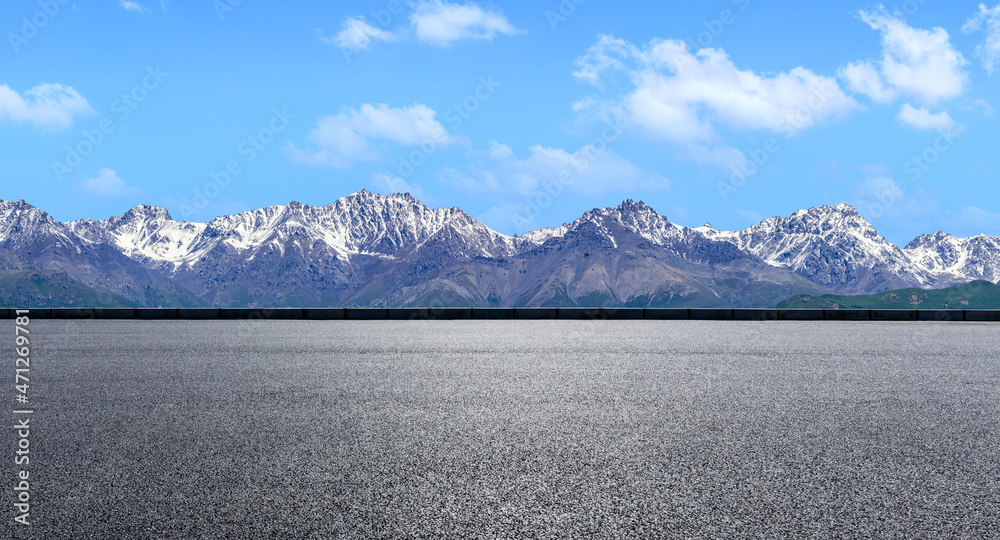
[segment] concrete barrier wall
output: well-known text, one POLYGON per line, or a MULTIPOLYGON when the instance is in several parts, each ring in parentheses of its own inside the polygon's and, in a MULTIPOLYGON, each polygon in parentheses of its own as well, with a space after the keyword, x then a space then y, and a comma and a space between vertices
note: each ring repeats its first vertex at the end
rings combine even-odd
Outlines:
MULTIPOLYGON (((639 320, 731 320, 754 321, 779 320, 783 321, 854 320, 893 321, 971 321, 994 322, 1000 321, 1000 310, 914 310, 856 309, 784 309, 622 308, 330 308, 37 308, 30 310, 30 317, 36 319, 68 319, 211 320, 261 319, 274 320, 429 320, 508 319, 536 320, 551 319, 582 320, 592 319, 639 320)), ((12 308, 0 308, 0 318, 16 318, 16 310, 12 308)))

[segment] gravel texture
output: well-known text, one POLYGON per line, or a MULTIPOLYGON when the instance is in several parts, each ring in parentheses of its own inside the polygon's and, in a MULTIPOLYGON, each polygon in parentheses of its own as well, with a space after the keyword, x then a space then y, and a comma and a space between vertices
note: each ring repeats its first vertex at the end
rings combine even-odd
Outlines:
MULTIPOLYGON (((614 321, 38 321, 32 321, 32 527, 13 526, 12 491, 5 487, 0 538, 424 538, 939 537, 992 537, 1000 528, 1000 324, 983 323, 614 321)), ((2 483, 13 486, 14 433, 3 430, 2 483)), ((6 321, 10 343, 13 349, 13 321, 6 321)))

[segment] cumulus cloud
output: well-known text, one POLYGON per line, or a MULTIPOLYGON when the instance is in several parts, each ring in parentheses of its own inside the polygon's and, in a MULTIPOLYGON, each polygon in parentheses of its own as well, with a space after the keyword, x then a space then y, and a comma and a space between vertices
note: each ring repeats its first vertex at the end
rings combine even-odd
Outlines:
POLYGON ((95 113, 86 100, 72 87, 56 84, 44 83, 25 91, 22 95, 5 85, 0 85, 0 119, 19 124, 27 121, 42 131, 61 131, 72 127, 75 116, 95 113))
POLYGON ((488 151, 478 154, 478 161, 461 171, 449 167, 439 173, 438 180, 450 188, 491 202, 492 207, 478 217, 496 230, 524 233, 538 228, 535 218, 558 199, 565 196, 613 194, 632 197, 639 193, 654 193, 670 190, 670 180, 655 173, 648 173, 626 159, 595 142, 572 152, 563 149, 536 145, 529 148, 527 157, 518 157, 510 146, 494 142, 488 151))
POLYGON ((451 3, 441 0, 431 0, 416 3, 410 19, 419 41, 433 46, 446 47, 457 41, 469 39, 490 40, 499 35, 513 35, 519 32, 501 12, 493 10, 486 11, 474 3, 459 4, 451 3))
POLYGON ((99 170, 96 177, 85 179, 76 185, 77 189, 90 196, 101 198, 134 198, 142 195, 142 191, 135 187, 129 185, 119 177, 115 170, 108 168, 104 168, 99 170))
POLYGON ((141 4, 135 1, 129 0, 119 0, 119 6, 127 11, 138 13, 142 13, 146 11, 146 8, 141 4))
POLYGON ((839 74, 846 82, 851 91, 869 96, 874 101, 882 103, 892 102, 898 95, 895 89, 886 87, 875 66, 869 61, 851 63, 840 69, 839 74))
POLYGON ((348 17, 342 24, 340 32, 332 37, 322 37, 323 41, 343 49, 354 51, 368 51, 374 42, 381 41, 391 42, 397 40, 398 36, 391 32, 377 28, 369 24, 363 16, 348 17))
POLYGON ((496 230, 524 233, 537 228, 535 220, 539 213, 560 198, 568 196, 613 194, 632 197, 639 193, 654 193, 670 190, 671 181, 655 173, 649 173, 595 141, 574 151, 537 145, 530 147, 525 157, 518 157, 510 146, 494 142, 488 151, 478 153, 473 163, 461 171, 453 168, 445 169, 438 174, 439 181, 452 189, 490 201, 492 207, 478 217, 496 230))
MULTIPOLYGON (((414 0, 407 3, 412 10, 409 19, 410 26, 393 29, 379 28, 369 24, 364 16, 350 16, 344 20, 338 33, 331 37, 320 35, 322 41, 336 46, 346 52, 358 52, 370 50, 373 44, 380 41, 389 42, 416 37, 419 43, 439 47, 448 47, 456 42, 464 40, 490 40, 499 35, 513 35, 523 32, 513 26, 500 10, 492 9, 486 10, 475 3, 451 3, 444 0, 414 0)), ((384 26, 392 19, 380 20, 379 23, 384 26)))
POLYGON ((385 104, 363 104, 360 110, 349 108, 340 114, 323 117, 310 132, 307 139, 316 147, 311 150, 303 150, 290 142, 285 148, 286 154, 295 162, 327 167, 348 168, 357 162, 375 160, 379 154, 372 146, 372 140, 388 141, 408 146, 419 145, 449 145, 458 141, 435 118, 437 112, 423 104, 400 108, 392 108, 385 104))
POLYGON ((964 90, 968 77, 963 68, 968 62, 957 49, 952 46, 949 35, 943 28, 923 29, 913 28, 900 18, 889 14, 883 8, 873 11, 859 11, 858 18, 881 34, 882 58, 876 62, 868 61, 851 63, 838 72, 852 91, 867 95, 877 102, 888 102, 901 95, 913 98, 924 104, 935 104, 943 99, 959 96, 964 90))
POLYGON ((664 191, 670 188, 670 181, 660 175, 647 173, 626 159, 609 150, 587 145, 574 152, 538 145, 530 147, 528 157, 518 158, 510 146, 493 142, 489 151, 482 154, 483 162, 465 174, 453 169, 447 169, 440 174, 440 179, 452 187, 468 192, 485 195, 524 197, 544 190, 592 194, 636 190, 648 192, 664 191))
POLYGON ((963 25, 962 32, 971 33, 985 30, 987 36, 986 41, 976 47, 975 54, 989 74, 993 74, 1000 62, 1000 4, 989 9, 985 4, 979 4, 978 12, 963 25))
MULTIPOLYGON (((609 35, 604 35, 576 62, 577 68, 574 74, 578 79, 601 88, 620 74, 626 75, 629 81, 626 93, 603 106, 611 109, 620 108, 631 123, 656 137, 676 142, 709 141, 717 138, 719 127, 737 130, 762 130, 791 135, 823 121, 855 109, 858 104, 844 93, 835 79, 819 75, 803 67, 796 67, 786 72, 766 75, 739 69, 722 49, 708 48, 692 53, 684 41, 655 39, 641 48, 609 35)), ((592 102, 578 102, 578 108, 592 102)))
POLYGON ((917 129, 928 130, 942 130, 951 131, 957 127, 955 122, 947 111, 941 111, 937 113, 931 113, 927 108, 915 108, 911 104, 907 103, 903 105, 897 118, 903 124, 917 129))
MULTIPOLYGON (((642 64, 649 64, 647 56, 639 47, 611 35, 600 35, 597 43, 589 48, 586 55, 576 60, 577 70, 572 75, 594 86, 603 87, 602 80, 606 72, 619 71, 630 71, 634 69, 636 61, 642 64)), ((658 39, 652 43, 658 43, 658 39)))

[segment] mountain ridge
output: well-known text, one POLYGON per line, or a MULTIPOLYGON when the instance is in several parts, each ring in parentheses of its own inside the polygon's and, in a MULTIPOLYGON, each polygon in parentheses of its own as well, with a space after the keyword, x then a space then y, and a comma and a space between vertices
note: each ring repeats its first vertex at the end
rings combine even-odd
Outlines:
POLYGON ((430 208, 410 194, 378 195, 363 189, 320 207, 295 202, 226 215, 204 223, 175 221, 163 206, 139 205, 118 216, 61 223, 25 201, 0 201, 0 250, 22 257, 43 269, 60 272, 96 291, 148 306, 155 302, 199 303, 232 307, 381 306, 451 305, 462 306, 705 306, 768 307, 795 294, 868 294, 907 287, 940 288, 978 280, 1000 281, 1000 238, 984 235, 963 239, 940 232, 920 236, 902 248, 887 241, 848 203, 799 210, 787 217, 773 216, 741 231, 719 231, 708 225, 693 228, 677 225, 644 202, 627 199, 617 206, 591 209, 569 224, 512 236, 497 233, 459 208, 430 208))

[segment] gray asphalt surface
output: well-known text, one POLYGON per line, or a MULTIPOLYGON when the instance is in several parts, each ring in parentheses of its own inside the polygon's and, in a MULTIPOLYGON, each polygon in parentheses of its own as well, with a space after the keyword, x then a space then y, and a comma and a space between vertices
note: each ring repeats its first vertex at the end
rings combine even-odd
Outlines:
MULTIPOLYGON (((841 323, 654 321, 334 321, 32 321, 32 527, 13 525, 14 430, 4 430, 0 457, 4 502, 0 538, 480 538, 879 537, 993 537, 1000 528, 1000 325, 971 323, 841 323)), ((13 410, 13 361, 5 362, 3 399, 13 410)), ((4 325, 13 350, 13 322, 4 325)))

